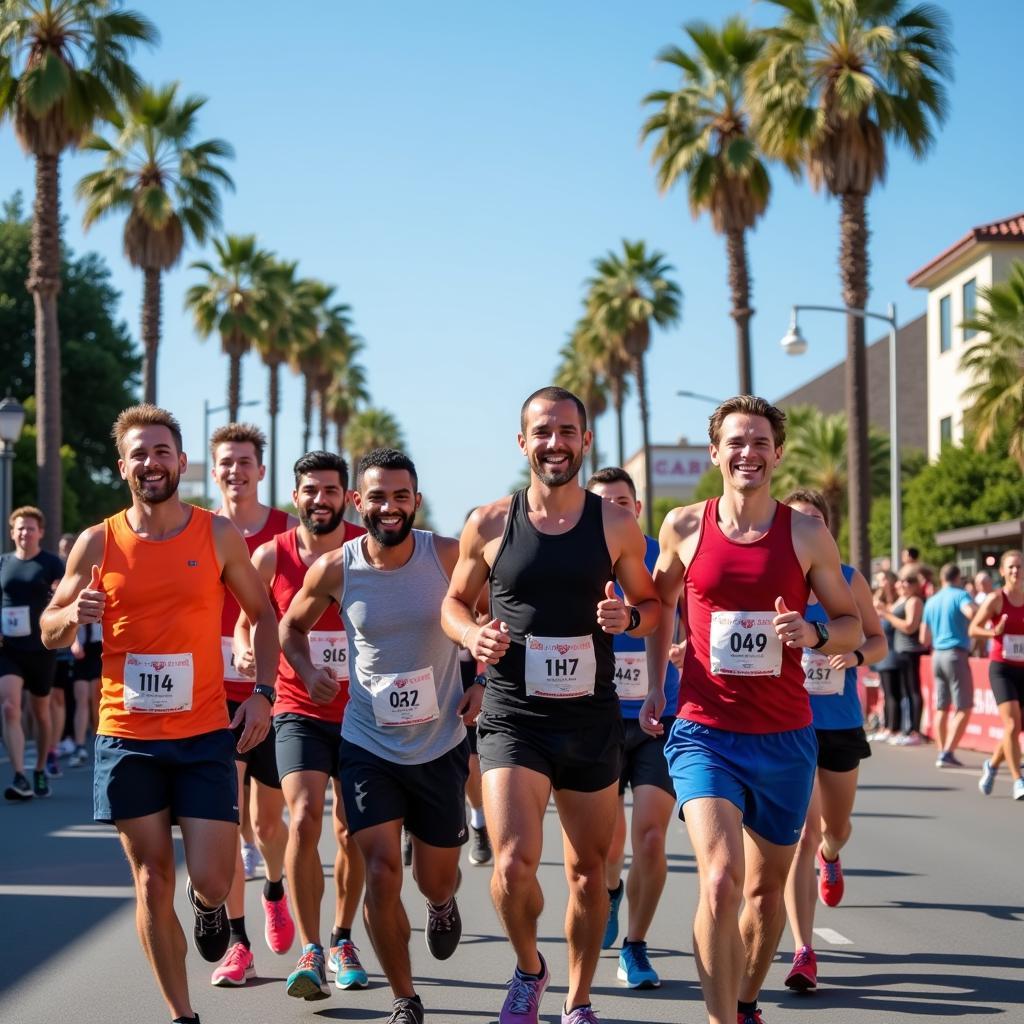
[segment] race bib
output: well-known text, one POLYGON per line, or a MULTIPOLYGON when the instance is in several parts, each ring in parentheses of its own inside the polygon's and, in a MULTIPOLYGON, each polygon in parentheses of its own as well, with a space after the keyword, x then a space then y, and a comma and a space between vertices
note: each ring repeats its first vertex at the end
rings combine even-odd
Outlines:
POLYGON ((9 637, 24 637, 30 635, 30 610, 28 606, 7 606, 2 609, 2 635, 9 637))
POLYGON ((422 724, 435 720, 440 716, 432 667, 408 673, 375 674, 370 677, 369 684, 374 715, 377 725, 384 728, 403 727, 422 724))
POLYGON ((1024 661, 1024 635, 1014 634, 1004 634, 1003 639, 1003 648, 1004 658, 1009 661, 1024 661))
POLYGON ((591 635, 576 637, 544 637, 527 635, 525 639, 525 688, 528 696, 558 699, 570 699, 593 695, 595 691, 596 671, 596 655, 591 635))
POLYGON ((741 676, 777 676, 781 674, 783 646, 772 624, 775 611, 719 611, 711 613, 710 644, 710 669, 714 675, 727 674, 741 676))
POLYGON ((221 641, 223 668, 223 677, 226 682, 253 682, 253 680, 245 678, 235 667, 233 647, 233 642, 231 637, 222 637, 221 641))
POLYGON ((830 666, 828 657, 805 647, 802 658, 802 665, 804 672, 804 686, 808 693, 816 696, 837 695, 843 693, 845 680, 845 670, 835 670, 830 666))
POLYGON ((125 656, 123 676, 124 705, 127 711, 145 713, 166 713, 191 710, 193 691, 193 659, 191 654, 129 654, 125 656))
POLYGON ((327 668, 338 682, 344 682, 349 680, 347 636, 344 631, 313 631, 308 634, 311 661, 316 668, 327 668))
POLYGON ((646 651, 637 652, 616 652, 615 657, 616 661, 614 678, 616 690, 620 700, 642 700, 647 697, 648 689, 648 668, 646 651))

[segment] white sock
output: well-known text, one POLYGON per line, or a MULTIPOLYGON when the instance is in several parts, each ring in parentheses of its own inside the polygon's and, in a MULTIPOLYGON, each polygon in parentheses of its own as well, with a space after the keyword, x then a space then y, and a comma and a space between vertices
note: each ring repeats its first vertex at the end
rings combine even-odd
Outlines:
POLYGON ((479 830, 485 827, 485 820, 484 813, 482 808, 470 808, 470 824, 474 829, 479 830))

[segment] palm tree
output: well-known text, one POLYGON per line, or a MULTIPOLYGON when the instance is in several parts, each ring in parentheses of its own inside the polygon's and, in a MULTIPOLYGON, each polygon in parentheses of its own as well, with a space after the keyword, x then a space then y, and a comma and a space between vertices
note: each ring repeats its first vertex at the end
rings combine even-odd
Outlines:
POLYGON ((319 412, 321 447, 326 449, 328 442, 328 425, 334 419, 330 410, 329 393, 335 381, 344 371, 346 366, 364 346, 361 340, 351 332, 350 306, 340 303, 322 308, 324 320, 321 330, 325 358, 316 380, 317 400, 319 412))
POLYGON ((614 335, 595 323, 587 312, 575 324, 572 336, 573 342, 584 358, 593 367, 593 372, 604 380, 616 415, 617 465, 623 465, 625 460, 624 437, 624 402, 629 393, 629 361, 623 347, 621 337, 614 335))
POLYGON ((76 147, 89 134, 96 120, 113 115, 118 100, 136 95, 141 84, 127 57, 136 42, 155 43, 159 33, 148 19, 107 0, 0 0, 0 121, 10 116, 20 146, 35 158, 35 191, 28 286, 35 309, 38 501, 47 519, 47 535, 54 545, 62 530, 61 409, 61 374, 57 300, 61 285, 60 259, 59 160, 65 150, 76 147))
POLYGON ((588 312, 593 323, 612 337, 619 338, 636 382, 640 414, 645 474, 644 501, 648 534, 653 533, 653 484, 651 471, 648 396, 645 363, 645 356, 650 344, 652 322, 663 329, 679 321, 682 296, 678 285, 667 276, 673 269, 660 251, 647 251, 644 241, 631 242, 623 240, 621 253, 611 251, 594 262, 595 274, 589 281, 588 312))
POLYGON ((395 417, 386 410, 370 407, 359 412, 351 419, 348 425, 346 436, 353 467, 357 466, 361 458, 371 450, 380 447, 403 449, 405 445, 403 433, 395 417))
POLYGON ((764 36, 753 31, 740 16, 733 16, 718 30, 696 20, 683 27, 695 49, 692 56, 675 45, 664 48, 657 59, 682 71, 682 84, 677 91, 653 91, 643 101, 658 108, 643 124, 641 138, 657 138, 651 155, 662 194, 686 178, 690 210, 695 218, 708 211, 715 231, 725 236, 733 317, 736 329, 739 393, 753 395, 750 325, 752 315, 746 235, 764 214, 770 197, 770 179, 751 129, 751 118, 744 100, 744 77, 764 45, 764 36))
POLYGON ((358 342, 336 368, 326 396, 327 410, 335 427, 335 446, 339 455, 345 451, 345 436, 348 423, 362 405, 369 402, 370 398, 367 386, 365 369, 355 360, 355 356, 363 346, 358 342))
POLYGON ((161 274, 178 264, 188 238, 202 246, 210 232, 220 225, 220 188, 233 188, 232 179, 217 161, 234 156, 232 148, 220 138, 195 143, 197 115, 206 98, 192 95, 177 100, 178 82, 161 88, 146 87, 129 106, 109 119, 116 133, 112 141, 97 133, 86 139, 82 148, 104 154, 104 168, 84 176, 76 187, 76 196, 86 202, 84 225, 87 230, 95 221, 112 212, 128 214, 124 231, 124 253, 130 264, 143 270, 144 284, 141 325, 144 348, 143 373, 143 400, 157 403, 157 354, 160 338, 161 300, 161 274))
POLYGON ((217 256, 216 264, 205 261, 192 262, 191 268, 202 271, 206 280, 189 288, 185 300, 185 309, 192 311, 196 332, 205 340, 216 330, 220 335, 223 351, 229 358, 227 401, 230 421, 237 421, 241 395, 241 360, 258 338, 262 336, 274 316, 274 270, 272 254, 258 246, 255 235, 229 235, 213 241, 217 256))
POLYGON ((593 436, 590 456, 591 474, 599 468, 599 456, 596 425, 598 417, 604 413, 608 406, 608 384, 587 348, 587 334, 576 329, 559 352, 560 362, 555 374, 554 383, 571 391, 581 399, 587 411, 587 419, 593 436))
POLYGON ((986 448, 998 437, 1009 435, 1008 452, 1024 469, 1024 262, 1014 261, 1006 280, 979 291, 984 307, 960 326, 982 335, 964 351, 960 361, 960 370, 971 377, 972 383, 964 390, 965 426, 974 436, 978 449, 986 448))
MULTIPOLYGON (((840 198, 840 269, 843 303, 850 309, 863 310, 868 300, 868 233, 865 201, 875 185, 885 180, 888 142, 903 142, 918 159, 924 156, 934 140, 934 127, 944 120, 947 108, 944 80, 950 77, 948 55, 952 50, 948 18, 939 7, 924 3, 911 7, 903 0, 769 0, 784 11, 781 26, 767 31, 767 44, 748 75, 747 96, 757 115, 759 139, 765 151, 786 161, 792 170, 805 165, 812 185, 840 198)), ((868 528, 870 513, 866 354, 864 319, 847 314, 846 405, 849 422, 849 464, 851 561, 864 575, 869 572, 868 528)))

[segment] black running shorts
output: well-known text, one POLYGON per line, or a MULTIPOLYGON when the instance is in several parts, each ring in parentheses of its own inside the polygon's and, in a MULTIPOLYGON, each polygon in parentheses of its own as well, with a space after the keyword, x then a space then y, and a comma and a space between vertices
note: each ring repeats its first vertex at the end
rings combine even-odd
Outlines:
POLYGON ((871 749, 862 726, 849 729, 823 730, 815 730, 818 743, 817 767, 827 770, 840 773, 850 772, 859 766, 860 761, 871 756, 871 749))
POLYGON ((295 771, 318 771, 333 778, 338 775, 338 752, 340 740, 340 724, 321 720, 297 713, 288 712, 274 716, 275 749, 278 774, 280 779, 295 771))
MULTIPOLYGON (((277 771, 275 731, 272 726, 262 741, 255 747, 243 753, 238 752, 237 743, 241 736, 244 726, 240 725, 232 731, 236 742, 235 760, 246 765, 245 779, 247 783, 253 779, 262 784, 275 789, 281 789, 280 779, 277 771)), ((233 720, 235 714, 241 702, 227 701, 229 718, 233 720)))
POLYGON ((674 718, 667 718, 662 721, 665 730, 661 736, 653 737, 644 732, 636 719, 624 719, 625 739, 619 785, 619 791, 622 796, 628 786, 634 790, 640 785, 652 785, 663 790, 675 799, 675 792, 664 753, 665 743, 674 718))
POLYGON ((14 675, 21 678, 28 693, 36 697, 45 697, 50 694, 56 677, 56 652, 48 650, 37 651, 21 650, 4 645, 0 650, 0 676, 14 675))

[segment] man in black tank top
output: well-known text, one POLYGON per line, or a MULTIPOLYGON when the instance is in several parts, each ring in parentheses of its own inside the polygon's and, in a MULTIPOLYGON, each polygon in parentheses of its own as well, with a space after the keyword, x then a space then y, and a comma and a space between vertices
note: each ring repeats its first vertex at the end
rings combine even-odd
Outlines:
POLYGON ((657 627, 661 606, 644 563, 645 541, 632 514, 582 489, 577 475, 592 441, 581 400, 562 388, 547 387, 532 394, 522 406, 519 446, 531 465, 530 487, 475 510, 462 533, 459 559, 441 615, 446 634, 489 667, 478 733, 486 818, 496 856, 491 895, 518 959, 498 1024, 537 1024, 540 999, 551 977, 537 947, 536 923, 544 903, 536 876, 541 853, 544 813, 553 788, 567 847, 569 978, 562 1024, 595 1024, 589 993, 609 908, 603 872, 616 816, 623 727, 615 689, 612 635, 626 631, 643 636, 657 627), (472 611, 489 580, 491 621, 478 626, 472 611), (618 579, 628 603, 616 597, 612 578, 618 579))

